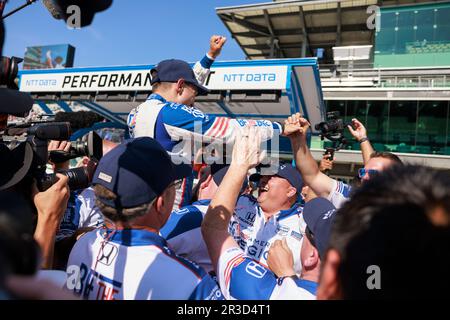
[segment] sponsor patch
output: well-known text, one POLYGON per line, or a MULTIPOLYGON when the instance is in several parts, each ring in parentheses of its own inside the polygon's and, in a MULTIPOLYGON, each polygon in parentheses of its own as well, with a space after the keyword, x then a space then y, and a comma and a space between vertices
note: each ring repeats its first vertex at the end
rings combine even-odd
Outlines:
POLYGON ((106 174, 102 172, 100 172, 98 178, 108 183, 111 183, 112 179, 112 176, 106 174))

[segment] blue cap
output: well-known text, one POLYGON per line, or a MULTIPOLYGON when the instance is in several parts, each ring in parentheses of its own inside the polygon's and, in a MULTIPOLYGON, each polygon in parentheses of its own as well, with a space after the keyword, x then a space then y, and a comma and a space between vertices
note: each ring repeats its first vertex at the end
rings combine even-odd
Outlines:
POLYGON ((306 203, 303 210, 303 217, 306 223, 307 227, 313 235, 314 239, 314 245, 318 251, 321 259, 323 260, 328 244, 331 231, 331 227, 333 223, 336 211, 335 206, 331 202, 324 198, 319 197, 311 200, 306 203))
MULTIPOLYGON (((213 163, 211 166, 211 172, 212 178, 218 187, 220 185, 228 170, 230 166, 228 165, 221 164, 217 164, 213 163)), ((248 180, 246 177, 243 182, 243 187, 241 188, 245 188, 248 184, 248 180)))
POLYGON ((139 137, 139 138, 127 140, 113 149, 101 158, 93 177, 93 184, 100 184, 117 195, 115 202, 98 196, 98 200, 109 206, 113 207, 117 209, 134 207, 145 203, 149 203, 163 192, 173 181, 189 176, 192 172, 192 168, 187 165, 183 165, 175 166, 166 150, 155 140, 149 137, 139 137))
MULTIPOLYGON (((294 167, 290 164, 285 162, 280 162, 276 172, 272 175, 275 175, 285 179, 294 187, 296 188, 298 194, 299 192, 300 194, 302 187, 303 189, 303 181, 300 172, 294 167)), ((259 173, 255 173, 250 176, 250 180, 253 181, 257 181, 263 176, 259 173)))
POLYGON ((187 62, 181 60, 173 59, 165 60, 158 63, 156 67, 151 70, 151 84, 159 82, 175 82, 182 78, 186 82, 195 86, 198 90, 198 94, 206 94, 210 91, 198 82, 192 69, 187 62))

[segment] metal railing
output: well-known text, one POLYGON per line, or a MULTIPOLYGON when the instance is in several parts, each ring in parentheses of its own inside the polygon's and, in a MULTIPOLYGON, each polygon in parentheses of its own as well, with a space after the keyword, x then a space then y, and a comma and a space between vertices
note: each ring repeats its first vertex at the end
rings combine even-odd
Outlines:
POLYGON ((370 87, 379 88, 450 88, 450 67, 435 68, 407 68, 391 69, 373 68, 373 63, 354 63, 352 70, 345 66, 339 66, 326 64, 320 65, 320 75, 323 86, 335 86, 339 87, 341 83, 350 82, 357 87, 359 82, 366 87, 369 81, 370 87))

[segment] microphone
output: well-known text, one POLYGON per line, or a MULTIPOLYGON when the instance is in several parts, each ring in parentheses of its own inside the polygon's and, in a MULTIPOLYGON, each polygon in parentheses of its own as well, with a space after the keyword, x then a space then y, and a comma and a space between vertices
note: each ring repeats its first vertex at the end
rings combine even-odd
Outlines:
POLYGON ((83 128, 88 128, 94 125, 95 123, 103 121, 104 119, 103 117, 91 111, 79 111, 75 112, 59 112, 55 114, 54 122, 69 122, 73 131, 76 131, 83 128))
POLYGON ((52 0, 43 0, 41 1, 43 4, 55 19, 65 19, 66 14, 65 11, 63 11, 57 2, 58 1, 52 0))

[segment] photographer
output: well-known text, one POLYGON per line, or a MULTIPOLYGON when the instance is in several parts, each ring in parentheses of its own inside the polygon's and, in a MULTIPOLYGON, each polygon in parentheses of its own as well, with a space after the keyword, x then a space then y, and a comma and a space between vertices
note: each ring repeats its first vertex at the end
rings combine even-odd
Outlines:
MULTIPOLYGON (((60 270, 65 270, 70 251, 75 243, 83 234, 101 226, 104 224, 104 218, 99 209, 95 204, 96 199, 92 185, 86 188, 72 191, 71 192, 67 207, 58 232, 56 238, 56 253, 55 257, 56 259, 54 267, 60 270)), ((102 155, 106 154, 119 144, 106 139, 102 139, 102 155)), ((85 155, 78 163, 76 167, 86 167, 91 165, 92 159, 85 155)), ((68 161, 67 166, 68 169, 68 161)))
MULTIPOLYGON (((351 187, 344 183, 331 178, 320 171, 317 163, 312 156, 306 141, 307 132, 310 126, 309 122, 298 113, 293 115, 286 120, 286 125, 297 126, 297 131, 288 135, 291 142, 296 165, 302 176, 306 184, 320 197, 324 197, 331 201, 335 207, 340 208, 350 195, 351 187)), ((363 168, 359 170, 359 178, 363 182, 369 179, 373 176, 391 166, 396 165, 402 165, 401 161, 396 155, 386 152, 375 152, 370 155, 369 159, 363 168)), ((362 136, 365 132, 365 127, 358 125, 355 131, 355 135, 362 136)), ((364 143, 370 143, 367 141, 361 141, 364 143)))
POLYGON ((67 176, 60 174, 56 174, 58 178, 57 182, 44 192, 39 192, 35 184, 33 185, 32 198, 37 211, 37 223, 34 234, 35 239, 41 247, 43 259, 41 266, 44 269, 53 269, 53 259, 56 234, 58 230, 64 213, 66 209, 70 193, 68 185, 68 180, 67 176))

